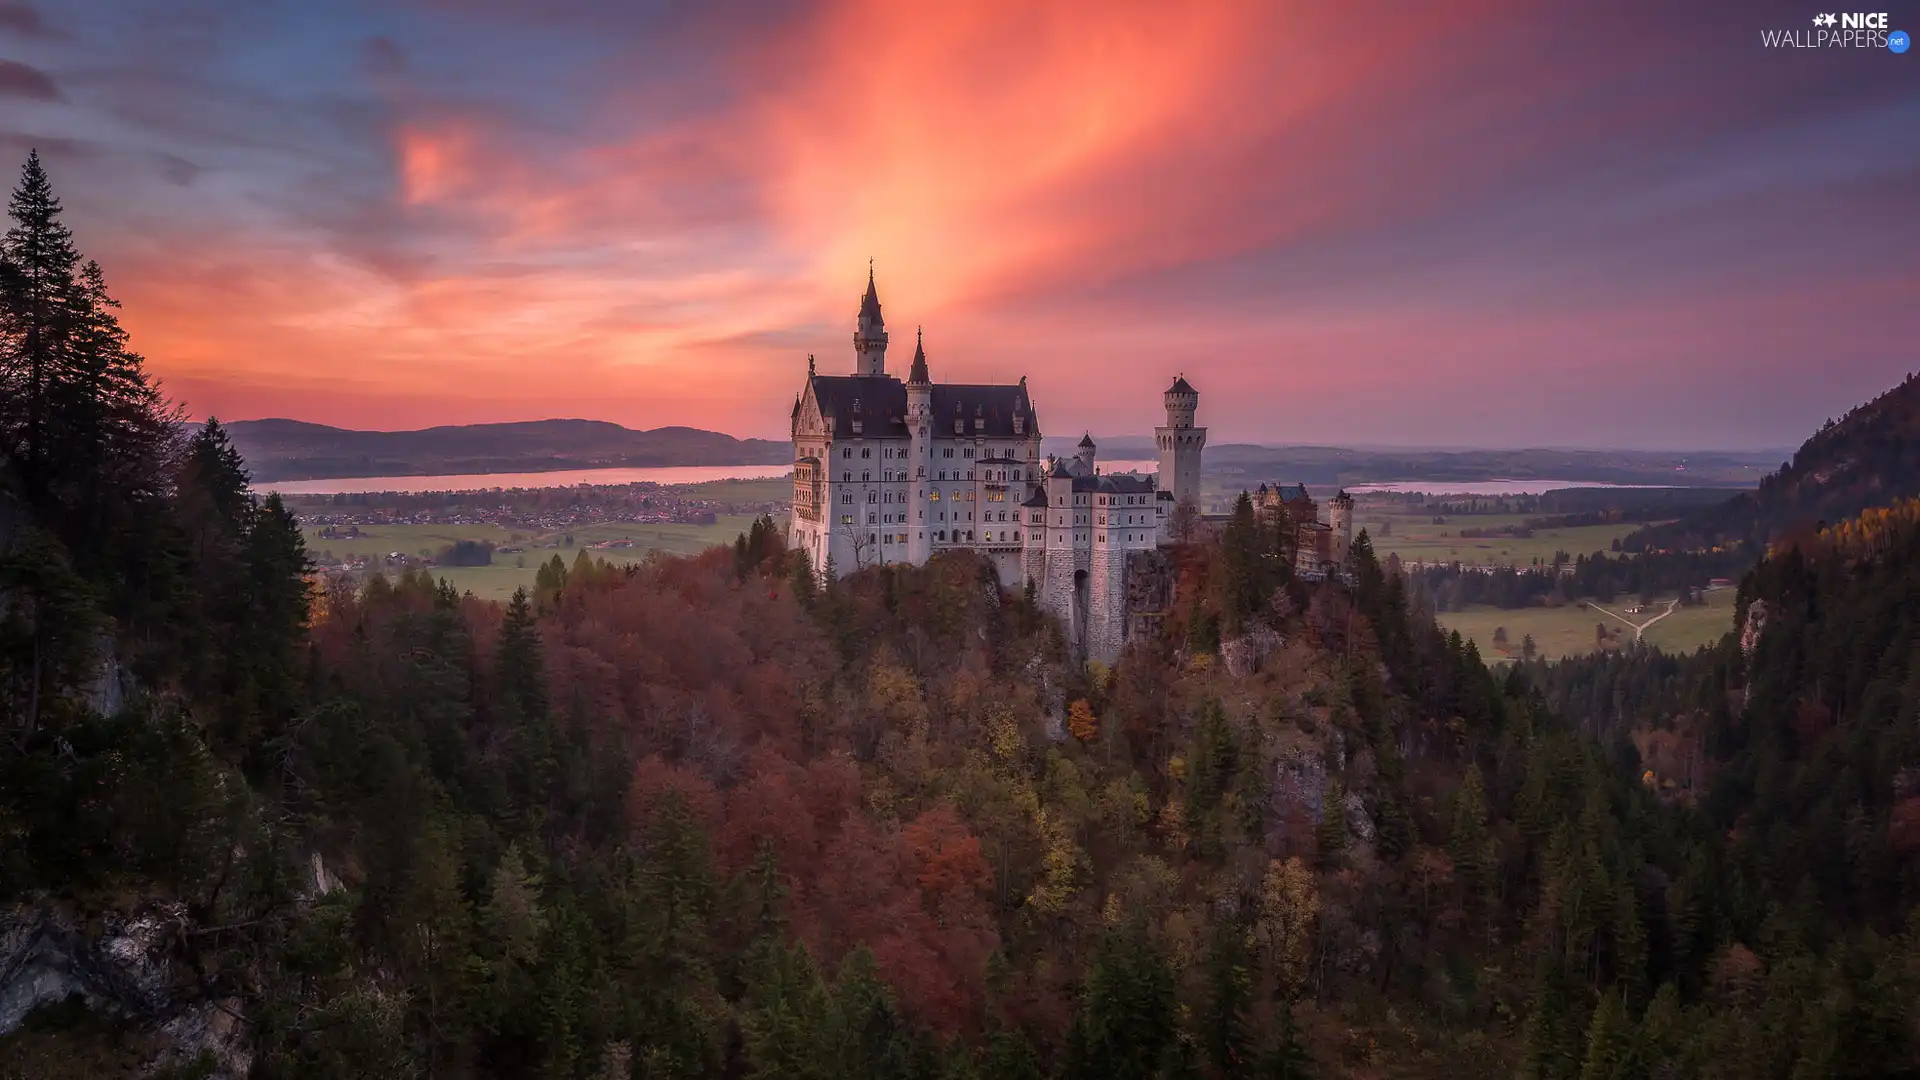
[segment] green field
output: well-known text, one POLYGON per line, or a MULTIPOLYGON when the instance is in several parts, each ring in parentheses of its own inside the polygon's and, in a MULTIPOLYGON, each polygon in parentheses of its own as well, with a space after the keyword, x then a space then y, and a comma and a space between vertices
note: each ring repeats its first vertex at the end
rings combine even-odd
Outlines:
POLYGON ((1383 559, 1392 552, 1403 561, 1520 565, 1550 561, 1557 550, 1576 556, 1610 550, 1612 543, 1641 527, 1637 522, 1536 530, 1532 537, 1461 538, 1462 529, 1484 529, 1523 524, 1527 515, 1509 514, 1464 515, 1449 517, 1444 524, 1435 524, 1430 515, 1395 504, 1361 499, 1355 510, 1355 533, 1365 529, 1377 555, 1383 559))
POLYGON ((495 553, 493 565, 482 567, 436 567, 434 573, 461 591, 471 591, 480 598, 505 599, 521 586, 531 586, 539 565, 557 555, 570 564, 580 550, 591 550, 594 557, 618 563, 636 562, 655 550, 679 554, 694 554, 716 544, 727 544, 751 526, 751 515, 722 515, 714 526, 614 523, 571 529, 574 547, 563 547, 565 533, 546 534, 487 525, 408 525, 363 527, 360 538, 320 538, 318 528, 302 529, 309 549, 316 561, 336 563, 355 554, 375 558, 398 552, 411 557, 434 554, 458 540, 486 541, 499 546, 526 547, 522 553, 495 553), (630 540, 631 548, 591 548, 596 542, 630 540))
MULTIPOLYGON (((1490 661, 1519 655, 1522 639, 1530 633, 1543 659, 1590 653, 1596 648, 1596 624, 1605 624, 1610 631, 1619 629, 1618 644, 1631 643, 1634 633, 1624 624, 1577 602, 1557 607, 1511 609, 1477 606, 1462 611, 1440 613, 1437 617, 1442 626, 1475 642, 1482 656, 1490 661), (1494 647, 1496 629, 1505 627, 1508 642, 1505 650, 1494 647)), ((1680 607, 1646 628, 1641 639, 1668 652, 1687 652, 1719 640, 1732 626, 1735 589, 1719 589, 1704 594, 1706 605, 1693 608, 1680 607)), ((1649 616, 1627 614, 1631 600, 1603 606, 1638 623, 1649 616)), ((1665 600, 1658 601, 1654 613, 1664 609, 1665 600)))

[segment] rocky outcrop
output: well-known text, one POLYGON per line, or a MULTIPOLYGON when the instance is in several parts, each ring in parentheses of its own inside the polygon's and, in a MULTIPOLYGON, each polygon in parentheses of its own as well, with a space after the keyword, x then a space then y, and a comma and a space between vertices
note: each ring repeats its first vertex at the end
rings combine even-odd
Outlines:
POLYGON ((165 1033, 172 1045, 154 1065, 207 1057, 216 1065, 216 1075, 244 1077, 251 1066, 237 1002, 184 1002, 177 992, 173 956, 175 946, 187 929, 184 907, 174 904, 153 904, 129 914, 108 913, 84 924, 46 905, 16 907, 0 915, 0 1037, 16 1032, 34 1010, 78 997, 93 1011, 151 1026, 165 1033))
POLYGON ((1765 629, 1768 612, 1765 602, 1756 598, 1750 605, 1740 629, 1739 640, 1740 648, 1744 656, 1751 658, 1765 629))
POLYGON ((1235 677, 1246 677, 1260 670, 1267 660, 1285 643, 1278 633, 1263 624, 1256 623, 1246 634, 1221 642, 1220 652, 1223 665, 1229 674, 1235 677))

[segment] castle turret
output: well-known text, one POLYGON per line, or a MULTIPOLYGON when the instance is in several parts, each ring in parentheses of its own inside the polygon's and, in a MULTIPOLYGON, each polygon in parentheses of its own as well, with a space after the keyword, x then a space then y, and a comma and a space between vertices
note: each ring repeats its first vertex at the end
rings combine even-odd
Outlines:
POLYGON ((925 353, 923 332, 917 332, 915 352, 906 386, 910 465, 912 472, 909 489, 913 514, 908 535, 909 561, 917 565, 925 562, 931 553, 931 535, 926 518, 928 502, 928 464, 932 453, 930 436, 932 385, 925 353))
POLYGON ((1088 432, 1079 443, 1076 455, 1076 459, 1080 466, 1080 473, 1089 476, 1094 475, 1097 450, 1096 445, 1088 432))
POLYGON ((1206 439, 1206 428, 1195 426, 1198 393, 1181 375, 1163 395, 1168 419, 1166 426, 1155 429, 1159 460, 1158 488, 1171 493, 1176 504, 1192 504, 1198 510, 1202 453, 1206 439))
POLYGON ((870 261, 869 283, 861 304, 853 340, 856 353, 855 375, 880 376, 885 374, 884 362, 888 339, 885 329, 870 261))

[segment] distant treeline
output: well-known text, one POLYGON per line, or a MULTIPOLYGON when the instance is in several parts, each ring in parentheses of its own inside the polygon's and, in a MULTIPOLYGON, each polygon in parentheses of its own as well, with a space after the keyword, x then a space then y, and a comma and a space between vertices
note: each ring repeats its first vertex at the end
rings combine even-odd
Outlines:
POLYGON ((1621 521, 1658 521, 1725 502, 1732 492, 1725 488, 1662 488, 1592 487, 1558 489, 1544 493, 1485 496, 1446 495, 1438 496, 1421 493, 1369 493, 1368 499, 1403 503, 1432 515, 1532 515, 1540 520, 1528 522, 1536 527, 1576 524, 1603 524, 1621 521))
POLYGON ((1708 586, 1714 578, 1736 578, 1755 562, 1759 552, 1744 548, 1709 552, 1611 556, 1600 552, 1568 560, 1562 552, 1553 563, 1537 567, 1479 570, 1457 564, 1419 569, 1411 573, 1412 582, 1438 611, 1454 611, 1476 604, 1510 609, 1589 599, 1607 603, 1622 595, 1670 595, 1708 586))

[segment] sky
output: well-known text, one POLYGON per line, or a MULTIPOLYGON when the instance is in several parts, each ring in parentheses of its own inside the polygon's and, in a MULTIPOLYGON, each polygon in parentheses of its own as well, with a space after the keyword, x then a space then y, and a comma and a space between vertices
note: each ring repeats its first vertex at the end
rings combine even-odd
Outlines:
MULTIPOLYGON (((564 416, 782 438, 811 353, 824 373, 851 371, 853 322, 871 258, 893 343, 888 368, 904 374, 919 327, 937 381, 1012 381, 1025 374, 1048 433, 1143 434, 1162 419, 1159 395, 1177 373, 1195 384, 1212 442, 1732 449, 1788 446, 1920 367, 1920 49, 1763 47, 1763 30, 1809 30, 1823 8, 1798 2, 1373 2, 730 0, 724 3, 541 0, 0 0, 0 168, 39 148, 83 250, 100 261, 148 366, 195 416, 270 417, 381 429, 564 416)), ((1889 23, 1920 32, 1920 4, 1906 4, 1889 23)))

